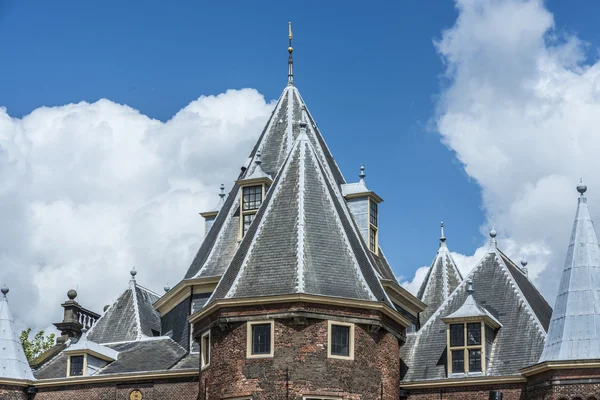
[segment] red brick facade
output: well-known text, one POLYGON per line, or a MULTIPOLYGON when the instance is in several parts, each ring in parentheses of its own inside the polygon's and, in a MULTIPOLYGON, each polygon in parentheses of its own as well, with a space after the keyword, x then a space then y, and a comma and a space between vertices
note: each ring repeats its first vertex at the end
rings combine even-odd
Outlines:
POLYGON ((25 391, 27 389, 23 387, 0 385, 0 400, 27 400, 28 396, 25 391))
POLYGON ((488 385, 429 389, 413 389, 408 391, 409 395, 407 399, 412 400, 488 400, 490 395, 491 390, 502 392, 503 400, 525 400, 523 392, 524 384, 506 384, 502 385, 488 385))
POLYGON ((164 381, 156 382, 130 383, 108 383, 100 385, 94 384, 67 386, 60 386, 53 388, 49 388, 43 387, 38 389, 38 393, 34 397, 35 400, 79 400, 83 399, 96 400, 129 400, 129 396, 132 391, 138 389, 142 394, 144 400, 163 400, 167 399, 186 400, 197 400, 198 392, 198 382, 196 378, 185 382, 164 381))
MULTIPOLYGON (((280 305, 260 307, 248 307, 241 309, 224 309, 195 325, 194 332, 198 337, 211 325, 211 364, 201 372, 201 394, 206 389, 208 399, 219 399, 231 397, 251 396, 255 399, 302 399, 302 395, 337 396, 347 399, 384 399, 395 400, 399 399, 399 338, 387 330, 373 327, 384 318, 378 312, 335 307, 300 304, 280 305), (238 320, 219 326, 218 322, 239 317, 255 320, 269 317, 275 321, 274 356, 269 358, 247 359, 247 322, 238 320), (344 360, 328 358, 328 319, 355 323, 355 342, 354 360, 344 360), (295 311, 313 313, 299 321, 293 317, 295 311)), ((405 330, 399 325, 394 327, 403 335, 405 330)))
POLYGON ((600 368, 582 368, 576 369, 550 370, 528 378, 527 399, 530 400, 600 400, 600 368))

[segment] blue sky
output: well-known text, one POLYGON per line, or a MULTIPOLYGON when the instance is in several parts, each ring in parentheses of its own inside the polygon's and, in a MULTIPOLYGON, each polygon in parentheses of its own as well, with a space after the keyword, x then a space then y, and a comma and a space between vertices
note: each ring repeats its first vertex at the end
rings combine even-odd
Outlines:
MULTIPOLYGON (((0 0, 0 33, 3 57, 0 67, 0 104, 34 144, 31 151, 15 133, 14 147, 25 151, 22 163, 12 162, 31 187, 0 194, 3 205, 18 203, 25 192, 31 207, 17 212, 31 231, 32 244, 17 255, 0 246, 0 254, 15 271, 26 264, 36 271, 63 271, 72 286, 83 284, 94 262, 119 264, 144 263, 124 251, 105 259, 96 257, 98 246, 83 256, 84 250, 57 256, 71 235, 102 235, 125 214, 110 214, 117 205, 145 210, 164 201, 153 188, 165 179, 161 172, 135 174, 138 165, 153 165, 155 155, 129 158, 127 141, 95 141, 95 129, 104 125, 125 131, 138 129, 119 119, 123 115, 155 130, 159 119, 174 138, 182 130, 182 140, 197 140, 198 160, 173 167, 198 165, 170 182, 169 197, 183 181, 199 193, 213 193, 218 186, 204 178, 214 174, 210 161, 241 165, 252 144, 243 140, 256 120, 264 121, 269 109, 253 91, 197 101, 200 96, 218 95, 230 89, 254 88, 269 101, 278 98, 287 81, 287 21, 294 22, 295 80, 347 180, 355 180, 361 163, 366 164, 368 185, 386 200, 381 208, 380 242, 397 274, 411 280, 417 268, 430 263, 438 246, 439 222, 445 221, 449 247, 471 266, 486 239, 485 231, 495 224, 501 245, 514 258, 526 253, 537 284, 552 298, 557 271, 562 267, 574 206, 570 185, 581 176, 593 181, 597 165, 589 139, 598 123, 585 123, 566 106, 570 87, 582 87, 592 92, 600 35, 596 24, 600 3, 590 1, 464 0, 451 1, 337 2, 214 2, 180 1, 27 2, 0 0), (237 101, 243 98, 255 105, 243 116, 251 119, 230 150, 182 123, 187 113, 204 107, 235 121, 237 101), (564 116, 559 122, 547 117, 548 126, 512 111, 547 107, 546 100, 552 98, 553 115, 564 116), (128 175, 106 177, 92 167, 120 158, 128 175), (76 170, 83 181, 81 192, 70 192, 75 184, 61 186, 62 162, 69 171, 76 170), (111 101, 81 108, 64 105, 85 101, 91 103, 103 98, 111 101), (538 82, 549 82, 560 94, 540 92, 538 82), (93 197, 107 192, 114 192, 114 199, 101 204, 93 197), (70 222, 41 220, 40 215, 64 215, 70 222), (570 150, 569 144, 559 145, 567 132, 579 145, 570 150), (94 206, 105 221, 88 221, 94 206), (49 238, 59 238, 50 251, 40 246, 49 238), (53 148, 47 141, 62 134, 64 141, 53 148), (537 87, 535 94, 522 92, 523 87, 537 87), (101 147, 107 153, 91 154, 94 147, 101 147), (491 88, 492 98, 477 88, 491 88)), ((170 227, 168 238, 191 235, 195 229, 182 211, 176 215, 165 205, 148 226, 170 227)), ((167 276, 173 285, 188 265, 181 265, 174 274, 166 267, 156 267, 153 283, 167 276)), ((168 239, 161 242, 160 260, 187 253, 168 239)), ((211 201, 191 196, 191 215, 211 201)), ((141 244, 128 242, 127 248, 154 246, 152 236, 141 244)), ((115 232, 102 251, 123 239, 115 232)), ((136 230, 129 225, 118 229, 130 235, 136 230)), ((36 285, 40 299, 47 288, 41 283, 36 285)), ((0 134, 14 135, 3 127, 0 117, 0 134)), ((165 149, 178 145, 165 140, 165 149)), ((231 184, 235 174, 229 173, 226 183, 231 184)))

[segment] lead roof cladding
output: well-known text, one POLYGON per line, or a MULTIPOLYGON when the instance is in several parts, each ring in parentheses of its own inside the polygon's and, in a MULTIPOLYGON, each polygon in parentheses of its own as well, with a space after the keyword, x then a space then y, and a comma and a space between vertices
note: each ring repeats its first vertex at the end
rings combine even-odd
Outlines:
POLYGON ((151 291, 138 285, 133 278, 129 283, 129 286, 105 312, 87 333, 87 338, 92 341, 98 343, 110 343, 132 341, 138 340, 143 338, 156 336, 160 334, 160 315, 153 309, 153 303, 160 297, 151 291))
POLYGON ((467 280, 472 279, 475 290, 473 294, 474 299, 503 325, 498 330, 494 340, 487 375, 492 376, 520 375, 518 370, 536 363, 542 351, 546 336, 547 316, 552 312, 550 307, 528 279, 495 245, 491 245, 490 250, 448 298, 417 333, 409 335, 407 342, 401 349, 401 359, 409 366, 403 381, 416 381, 446 378, 446 366, 447 348, 446 325, 441 319, 458 310, 468 297, 467 280))
POLYGON ((7 379, 22 379, 29 380, 33 379, 32 372, 22 347, 10 309, 6 295, 8 292, 8 288, 4 287, 0 296, 0 378, 7 379))
POLYGON ((223 298, 233 298, 300 293, 373 301, 385 301, 391 305, 379 281, 378 275, 346 205, 337 184, 333 184, 331 177, 309 137, 310 127, 306 125, 301 131, 257 215, 209 302, 223 298))
POLYGON ((578 205, 567 254, 553 313, 551 319, 548 337, 545 347, 539 362, 592 359, 600 359, 600 250, 596 233, 588 208, 587 199, 584 195, 586 188, 582 184, 579 188, 581 195, 578 200, 578 205))
POLYGON ((418 291, 417 296, 420 300, 427 304, 427 308, 419 316, 421 325, 424 325, 427 321, 450 295, 456 288, 462 280, 462 276, 459 271, 446 243, 446 238, 442 235, 438 250, 424 281, 418 291))
MULTIPOLYGON (((255 165, 253 161, 257 151, 261 150, 262 160, 261 168, 268 174, 273 177, 277 176, 290 152, 292 147, 300 132, 298 123, 302 117, 306 118, 308 128, 306 134, 324 170, 329 182, 337 190, 345 181, 322 136, 315 122, 305 104, 299 92, 295 86, 287 86, 280 97, 274 110, 251 154, 246 165, 247 169, 239 175, 238 180, 252 173, 255 165)), ((186 274, 185 279, 222 275, 233 258, 239 244, 239 206, 240 186, 235 183, 186 274)), ((395 281, 396 279, 382 252, 377 256, 370 254, 369 256, 379 275, 395 281)))

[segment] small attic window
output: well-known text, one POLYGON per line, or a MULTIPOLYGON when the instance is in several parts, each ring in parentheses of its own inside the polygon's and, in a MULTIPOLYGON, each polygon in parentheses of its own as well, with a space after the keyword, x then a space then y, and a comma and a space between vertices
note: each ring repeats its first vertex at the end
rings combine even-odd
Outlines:
POLYGON ((75 356, 69 356, 69 376, 82 376, 84 373, 84 355, 79 355, 75 356))
POLYGON ((369 247, 370 251, 376 254, 378 253, 378 204, 371 198, 369 201, 369 247))
POLYGON ((263 188, 261 184, 257 186, 243 187, 243 204, 242 211, 248 211, 256 210, 261 206, 262 200, 263 188))
POLYGON ((493 334, 494 330, 482 322, 471 322, 455 324, 450 324, 448 328, 448 346, 450 355, 449 360, 449 374, 466 373, 476 373, 485 372, 491 351, 491 347, 493 340, 493 334), (481 356, 485 353, 485 357, 481 356))

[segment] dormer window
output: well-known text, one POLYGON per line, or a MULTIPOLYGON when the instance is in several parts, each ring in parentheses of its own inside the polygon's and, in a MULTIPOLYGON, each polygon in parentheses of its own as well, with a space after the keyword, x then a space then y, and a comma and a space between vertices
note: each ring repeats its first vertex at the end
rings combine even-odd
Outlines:
POLYGON ((93 342, 87 339, 87 329, 82 329, 82 335, 76 343, 68 347, 64 352, 67 357, 67 366, 66 377, 83 376, 91 376, 111 362, 117 359, 119 353, 112 349, 93 342))
POLYGON ((70 356, 69 359, 69 372, 68 376, 80 376, 84 375, 84 355, 79 355, 75 356, 70 356))
POLYGON ((459 309, 442 319, 447 325, 447 367, 449 376, 460 374, 486 374, 494 338, 496 330, 501 327, 501 323, 485 309, 477 304, 473 296, 474 292, 471 279, 467 283, 467 291, 468 295, 464 303, 459 309))
POLYGON ((272 182, 270 176, 263 171, 261 167, 261 155, 259 150, 255 156, 255 164, 252 171, 245 177, 237 181, 241 188, 240 211, 240 237, 244 237, 248 231, 253 221, 258 210, 262 204, 267 190, 272 182))

